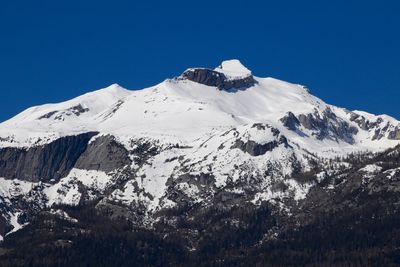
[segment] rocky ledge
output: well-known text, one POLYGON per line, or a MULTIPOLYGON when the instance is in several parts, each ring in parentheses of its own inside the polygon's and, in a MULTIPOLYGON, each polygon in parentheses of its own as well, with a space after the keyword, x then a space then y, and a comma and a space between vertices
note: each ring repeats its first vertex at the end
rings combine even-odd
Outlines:
POLYGON ((220 90, 245 89, 250 87, 257 83, 250 71, 245 67, 237 60, 228 60, 230 61, 225 61, 218 67, 213 70, 205 68, 191 68, 185 71, 180 77, 191 81, 209 86, 217 87, 220 90))

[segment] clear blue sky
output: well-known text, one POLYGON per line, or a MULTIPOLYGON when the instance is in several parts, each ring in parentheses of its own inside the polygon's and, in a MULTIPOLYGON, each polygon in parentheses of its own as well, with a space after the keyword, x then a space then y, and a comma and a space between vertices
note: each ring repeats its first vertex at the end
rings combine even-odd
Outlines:
POLYGON ((400 118, 400 1, 337 0, 333 1, 165 1, 64 1, 44 0, 36 1, 0 0, 0 122, 33 105, 63 101, 86 92, 116 83, 130 89, 138 89, 155 84, 169 77, 177 76, 188 67, 214 67, 225 59, 238 58, 258 76, 270 76, 308 86, 314 94, 329 103, 348 108, 365 110, 374 113, 385 113, 400 118))

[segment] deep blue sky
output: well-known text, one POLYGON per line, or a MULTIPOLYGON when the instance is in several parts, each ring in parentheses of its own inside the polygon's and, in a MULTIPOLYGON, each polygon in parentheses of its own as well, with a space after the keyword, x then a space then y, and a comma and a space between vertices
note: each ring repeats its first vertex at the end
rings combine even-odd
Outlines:
POLYGON ((33 105, 63 101, 86 92, 116 83, 130 89, 138 89, 158 83, 166 78, 176 76, 190 66, 214 67, 224 59, 238 58, 258 76, 270 76, 296 83, 306 84, 315 95, 329 103, 348 108, 365 110, 374 113, 387 113, 400 119, 400 1, 336 0, 332 1, 149 1, 44 1, 0 0, 0 122, 33 105))

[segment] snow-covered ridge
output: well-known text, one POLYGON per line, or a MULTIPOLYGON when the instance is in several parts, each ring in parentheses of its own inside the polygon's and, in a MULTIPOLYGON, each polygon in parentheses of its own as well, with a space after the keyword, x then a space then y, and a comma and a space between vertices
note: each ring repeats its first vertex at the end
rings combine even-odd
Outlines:
POLYGON ((271 78, 253 77, 250 71, 237 60, 223 61, 214 71, 222 73, 230 79, 238 79, 250 77, 257 82, 246 87, 235 90, 218 90, 214 87, 186 79, 170 79, 152 87, 134 91, 125 89, 115 84, 61 103, 44 105, 30 108, 7 121, 0 124, 0 147, 14 146, 19 147, 45 144, 63 136, 76 134, 89 131, 95 131, 105 134, 112 134, 122 140, 131 136, 153 138, 165 143, 174 143, 179 142, 190 144, 195 140, 214 132, 224 131, 242 125, 257 123, 266 123, 278 129, 289 139, 304 149, 313 153, 330 154, 344 153, 360 150, 380 150, 396 145, 400 136, 400 129, 398 121, 388 116, 377 116, 363 112, 350 112, 328 104, 311 94, 302 86, 271 78), (335 138, 336 123, 344 124, 343 129, 355 128, 350 139, 335 138), (281 122, 290 112, 299 121, 297 130, 289 128, 281 122), (319 133, 318 127, 328 132, 319 133), (329 109, 330 118, 326 117, 329 109), (364 116, 358 118, 355 114, 364 116), (350 145, 349 140, 355 140, 350 145))

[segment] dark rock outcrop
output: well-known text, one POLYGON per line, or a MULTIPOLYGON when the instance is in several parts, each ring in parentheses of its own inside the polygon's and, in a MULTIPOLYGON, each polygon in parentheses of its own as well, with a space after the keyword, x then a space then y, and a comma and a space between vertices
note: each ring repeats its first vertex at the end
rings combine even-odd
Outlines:
POLYGON ((54 119, 61 120, 62 120, 62 115, 70 116, 73 114, 77 116, 80 116, 81 114, 89 111, 89 109, 84 107, 80 104, 77 105, 72 107, 65 110, 57 111, 52 111, 45 114, 39 117, 38 120, 44 119, 48 119, 52 117, 53 115, 58 114, 54 119))
POLYGON ((70 108, 69 111, 70 111, 76 115, 78 116, 83 113, 88 112, 89 110, 88 108, 84 108, 81 104, 79 104, 75 106, 70 108))
POLYGON ((350 120, 358 124, 359 127, 364 130, 371 130, 371 129, 376 127, 383 121, 382 118, 378 118, 377 120, 372 122, 364 117, 365 116, 362 116, 353 112, 351 112, 350 115, 350 120))
POLYGON ((267 152, 271 151, 275 148, 279 146, 280 144, 284 144, 286 146, 288 145, 287 140, 284 136, 280 136, 279 140, 274 140, 270 142, 264 144, 260 144, 252 140, 249 140, 245 142, 241 140, 236 140, 234 145, 230 148, 238 148, 244 152, 245 152, 253 156, 258 156, 263 155, 267 152))
POLYGON ((229 79, 222 73, 213 70, 202 68, 197 68, 195 69, 190 69, 186 71, 182 74, 182 77, 191 81, 209 86, 213 86, 218 88, 220 90, 229 90, 234 88, 239 89, 244 89, 253 86, 256 82, 252 75, 246 77, 235 79, 229 79))
POLYGON ((280 119, 280 120, 286 128, 290 129, 288 130, 296 131, 297 127, 300 125, 300 121, 297 118, 292 112, 288 112, 287 115, 280 119))
POLYGON ((374 131, 374 136, 373 134, 372 140, 379 140, 387 136, 387 139, 392 140, 400 140, 400 126, 395 126, 388 122, 384 125, 381 125, 383 121, 382 117, 378 117, 375 121, 371 121, 364 117, 364 116, 357 114, 353 112, 350 112, 350 120, 358 124, 359 127, 364 130, 369 131, 374 131))
POLYGON ((197 175, 187 173, 181 175, 175 179, 169 179, 167 182, 168 185, 172 185, 180 183, 184 183, 193 184, 200 187, 202 186, 211 187, 215 182, 215 178, 212 174, 206 173, 201 173, 197 175))
POLYGON ((94 170, 98 170, 108 172, 121 168, 131 164, 131 161, 129 157, 129 153, 125 147, 121 144, 117 142, 113 136, 108 135, 97 137, 94 141, 89 144, 87 149, 81 156, 76 163, 75 167, 79 169, 94 170))
POLYGON ((198 190, 197 196, 199 194, 202 198, 207 199, 212 198, 215 189, 215 183, 216 179, 212 173, 205 173, 195 174, 185 173, 176 178, 170 177, 167 181, 166 185, 168 186, 166 197, 167 198, 177 203, 180 207, 188 205, 192 202, 191 196, 186 194, 180 185, 185 184, 192 186, 198 190))
MULTIPOLYGON (((383 138, 386 134, 389 128, 390 124, 388 123, 382 128, 378 127, 375 129, 374 136, 373 135, 372 140, 379 140, 383 138)), ((390 139, 389 135, 388 138, 389 139, 390 139)))
POLYGON ((31 181, 35 182, 42 181, 46 182, 52 180, 56 181, 61 178, 67 175, 83 152, 86 150, 89 140, 94 136, 98 134, 97 132, 90 132, 72 136, 62 137, 48 144, 40 146, 32 147, 27 149, 23 148, 8 147, 0 149, 0 177, 3 177, 7 179, 17 179, 31 181))
POLYGON ((400 127, 396 127, 393 131, 390 131, 388 135, 388 139, 393 140, 400 140, 400 127))
POLYGON ((319 140, 328 139, 337 141, 341 140, 346 142, 350 144, 354 143, 354 135, 357 134, 358 130, 345 121, 338 117, 328 108, 323 112, 322 116, 317 112, 306 114, 301 114, 296 117, 293 113, 289 112, 286 116, 280 119, 284 126, 293 131, 299 130, 298 126, 302 126, 306 129, 313 131, 313 135, 315 135, 319 140))
POLYGON ((52 111, 50 112, 49 112, 39 117, 38 120, 44 119, 48 119, 49 118, 58 112, 59 111, 52 111))
POLYGON ((7 221, 4 217, 0 215, 0 236, 3 236, 4 237, 9 230, 10 232, 10 226, 7 221))
POLYGON ((290 146, 285 136, 281 135, 279 130, 275 128, 270 125, 261 123, 254 123, 250 128, 255 128, 259 131, 270 131, 275 139, 271 141, 263 144, 260 144, 252 140, 244 141, 240 139, 237 139, 230 149, 238 148, 243 151, 253 156, 259 156, 264 154, 269 151, 271 151, 275 148, 282 144, 286 147, 290 146))

